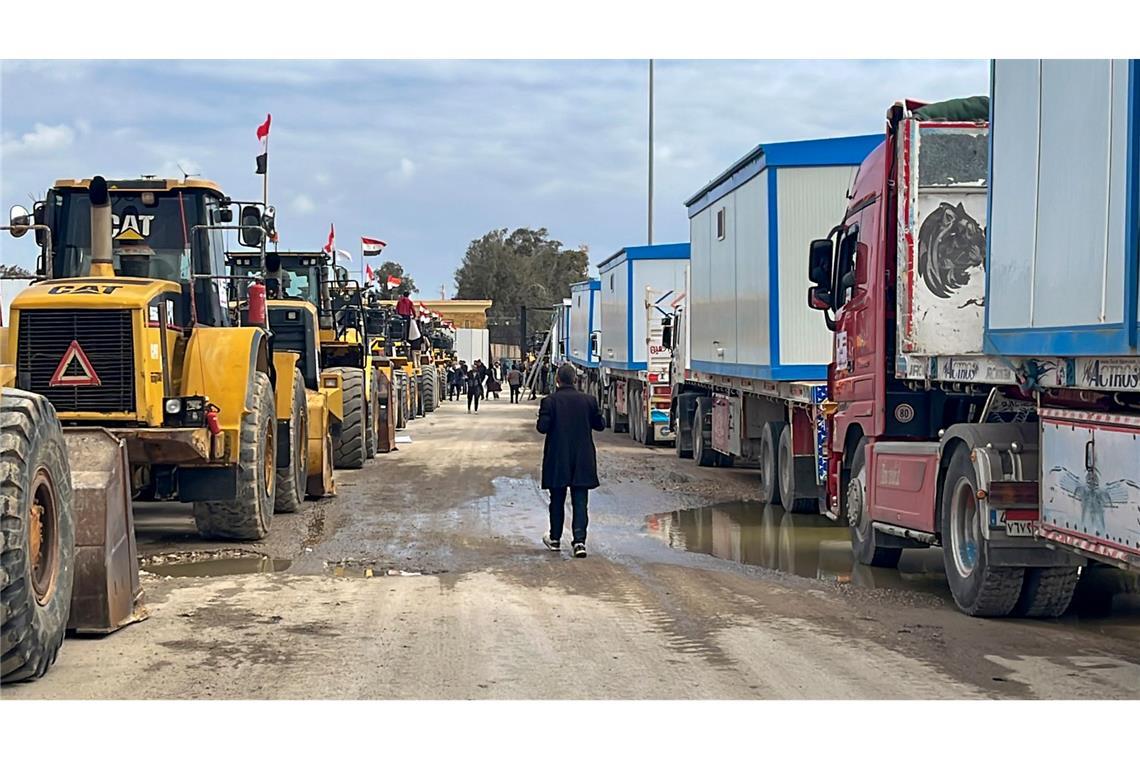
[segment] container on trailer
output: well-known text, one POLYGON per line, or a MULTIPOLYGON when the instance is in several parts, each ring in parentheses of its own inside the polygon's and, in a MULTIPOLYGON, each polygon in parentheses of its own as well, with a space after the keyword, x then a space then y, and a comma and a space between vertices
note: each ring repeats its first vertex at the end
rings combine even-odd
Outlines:
POLYGON ((599 366, 599 348, 596 334, 601 328, 601 303, 600 294, 601 282, 598 278, 571 284, 569 343, 568 360, 581 367, 592 368, 599 366))
POLYGON ((599 265, 602 331, 600 346, 600 364, 608 369, 635 371, 647 369, 650 350, 659 351, 660 316, 664 316, 668 307, 663 307, 656 321, 659 344, 650 347, 647 340, 653 330, 647 318, 646 299, 647 287, 654 301, 663 300, 666 304, 684 289, 685 269, 690 250, 688 243, 625 247, 599 265))

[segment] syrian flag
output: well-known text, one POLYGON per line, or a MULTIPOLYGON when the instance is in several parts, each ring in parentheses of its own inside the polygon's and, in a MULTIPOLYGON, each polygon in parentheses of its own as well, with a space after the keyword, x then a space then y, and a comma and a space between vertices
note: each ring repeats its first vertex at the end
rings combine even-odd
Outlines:
POLYGON ((256 174, 267 174, 267 146, 271 120, 271 115, 267 113, 267 118, 265 122, 258 127, 256 132, 259 143, 259 153, 256 159, 256 174))
POLYGON ((386 245, 386 241, 365 237, 361 237, 362 255, 369 256, 378 255, 386 245))
POLYGON ((402 282, 401 278, 392 275, 388 275, 387 280, 387 287, 391 288, 399 286, 402 282))
POLYGON ((374 279, 374 272, 370 265, 366 265, 365 271, 366 277, 368 282, 372 282, 374 279))
POLYGON ((327 243, 322 250, 327 254, 333 254, 335 250, 335 232, 333 223, 330 223, 330 230, 327 243))

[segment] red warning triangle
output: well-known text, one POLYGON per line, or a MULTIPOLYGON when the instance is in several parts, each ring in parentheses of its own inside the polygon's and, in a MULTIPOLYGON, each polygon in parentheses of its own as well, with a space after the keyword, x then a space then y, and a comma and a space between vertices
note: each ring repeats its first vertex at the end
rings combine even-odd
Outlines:
POLYGON ((64 354, 49 383, 50 387, 72 387, 101 386, 101 381, 91 362, 76 340, 73 340, 64 354), (78 364, 78 372, 69 372, 74 364, 78 364))

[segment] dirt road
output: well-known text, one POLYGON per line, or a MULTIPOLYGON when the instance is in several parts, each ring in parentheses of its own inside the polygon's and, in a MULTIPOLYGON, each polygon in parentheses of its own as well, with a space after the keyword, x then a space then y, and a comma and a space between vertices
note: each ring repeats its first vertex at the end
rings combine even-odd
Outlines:
POLYGON ((755 472, 700 469, 665 449, 643 449, 608 431, 597 436, 603 485, 591 498, 590 556, 583 560, 546 552, 538 541, 546 525, 543 496, 536 484, 542 441, 533 429, 537 402, 511 406, 504 400, 486 403, 476 417, 454 402, 408 428, 413 442, 355 472, 339 472, 339 497, 307 504, 299 514, 275 516, 270 539, 255 545, 203 543, 192 535, 189 515, 182 506, 137 505, 140 555, 158 559, 144 578, 149 619, 103 639, 68 639, 54 669, 40 682, 3 689, 3 698, 955 698, 967 697, 1140 698, 1140 611, 1135 594, 1118 594, 1111 614, 1046 622, 977 620, 960 615, 947 598, 937 551, 908 553, 899 571, 873 572, 853 565, 845 531, 823 519, 799 518, 748 500, 756 494, 755 472), (188 556, 213 562, 179 564, 188 556))

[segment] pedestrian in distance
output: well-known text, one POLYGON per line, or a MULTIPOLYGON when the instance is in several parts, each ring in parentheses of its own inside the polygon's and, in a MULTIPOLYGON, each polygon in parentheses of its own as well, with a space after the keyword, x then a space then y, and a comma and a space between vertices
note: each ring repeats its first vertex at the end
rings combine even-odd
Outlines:
POLYGON ((480 360, 476 359, 466 375, 466 386, 467 410, 469 414, 472 413, 472 404, 474 404, 474 413, 478 415, 479 401, 483 394, 483 384, 485 376, 485 369, 480 360))
POLYGON ((455 373, 455 384, 453 388, 456 401, 461 398, 465 390, 467 381, 468 369, 464 361, 460 361, 455 373))
POLYGON ((502 389, 501 382, 502 377, 499 363, 495 362, 487 371, 486 388, 489 396, 497 400, 502 389))
POLYGON ((517 364, 511 368, 507 374, 507 381, 510 388, 510 402, 517 404, 521 395, 520 390, 523 378, 517 364))
POLYGON ((449 400, 452 400, 456 389, 456 380, 455 382, 456 368, 454 365, 449 365, 446 370, 446 386, 449 400))
POLYGON ((558 369, 556 375, 556 391, 541 400, 536 429, 545 435, 541 481, 541 487, 549 492, 550 532, 541 539, 549 551, 560 551, 565 515, 565 501, 569 489, 572 508, 572 549, 574 557, 585 557, 588 520, 587 506, 589 490, 599 487, 595 448, 591 431, 602 431, 605 426, 596 398, 575 389, 576 371, 572 364, 564 363, 558 369))

